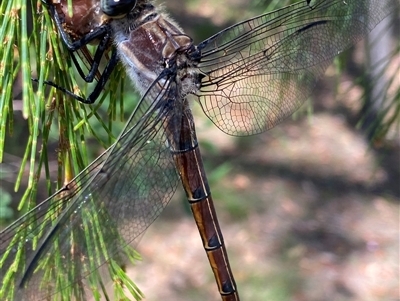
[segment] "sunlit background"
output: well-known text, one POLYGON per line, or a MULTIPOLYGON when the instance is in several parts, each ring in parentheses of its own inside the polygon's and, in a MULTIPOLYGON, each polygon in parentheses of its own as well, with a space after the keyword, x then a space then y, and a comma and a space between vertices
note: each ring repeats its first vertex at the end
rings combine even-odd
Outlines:
MULTIPOLYGON (((369 39, 382 38, 377 52, 398 50, 391 56, 390 63, 380 70, 384 76, 378 80, 364 77, 367 63, 374 65, 367 56, 374 51, 364 40, 347 52, 329 68, 309 101, 294 116, 268 132, 248 138, 236 138, 223 134, 203 115, 199 106, 194 103, 195 121, 211 188, 240 295, 242 300, 279 301, 394 301, 399 300, 399 264, 400 143, 399 120, 390 125, 385 133, 371 138, 371 124, 360 111, 368 111, 370 116, 374 116, 374 104, 366 103, 364 95, 376 95, 370 86, 379 85, 381 81, 392 81, 388 94, 400 93, 400 63, 398 29, 394 30, 393 20, 386 20, 369 39), (362 126, 360 115, 367 121, 362 126)), ((144 293, 148 301, 219 300, 219 296, 211 270, 183 192, 181 188, 164 212, 146 233, 137 248, 144 260, 128 270, 134 281, 144 293)), ((170 14, 197 43, 229 25, 264 12, 274 7, 291 1, 227 0, 223 1, 201 0, 180 1, 171 0, 163 3, 170 14)), ((13 189, 25 147, 21 141, 28 139, 27 127, 19 111, 15 108, 14 135, 7 138, 4 161, 1 165, 0 180, 3 226, 19 215, 15 208, 23 192, 23 187, 16 194, 13 189)), ((93 159, 104 150, 98 147, 90 155, 93 159)), ((390 110, 399 109, 398 94, 390 110)), ((124 123, 119 121, 115 129, 117 134, 124 123)), ((43 200, 46 196, 46 190, 37 193, 43 200)), ((128 103, 126 117, 132 109, 128 103)), ((52 141, 57 148, 57 136, 52 141)))

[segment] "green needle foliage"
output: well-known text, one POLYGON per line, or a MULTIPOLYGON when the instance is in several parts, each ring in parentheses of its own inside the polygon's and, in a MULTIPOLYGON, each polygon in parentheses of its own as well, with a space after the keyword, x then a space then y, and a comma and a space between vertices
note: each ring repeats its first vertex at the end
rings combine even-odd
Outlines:
POLYGON ((65 180, 69 180, 90 163, 88 159, 88 148, 86 136, 95 137, 104 148, 108 147, 113 141, 121 128, 113 129, 115 119, 123 119, 124 108, 121 93, 124 89, 124 80, 125 76, 120 68, 113 74, 114 78, 101 99, 95 105, 85 105, 68 96, 63 92, 43 83, 46 81, 51 81, 68 90, 83 96, 90 90, 87 85, 76 81, 77 76, 69 58, 69 54, 60 41, 57 31, 46 9, 40 1, 32 1, 28 3, 22 0, 3 1, 0 8, 2 28, 0 35, 4 42, 0 50, 0 54, 2 59, 0 67, 1 84, 0 121, 0 161, 3 161, 6 134, 13 137, 14 127, 13 95, 18 87, 18 78, 22 83, 22 115, 27 121, 29 129, 29 138, 15 185, 15 191, 19 189, 21 181, 25 175, 24 170, 29 165, 28 187, 21 201, 20 210, 24 207, 31 208, 35 204, 37 183, 43 172, 48 182, 47 190, 49 194, 60 188, 65 180), (56 185, 51 184, 48 147, 47 143, 51 137, 57 137, 59 142, 57 150, 59 171, 56 185), (28 24, 28 14, 33 22, 28 24), (37 83, 30 79, 35 78, 37 83))
MULTIPOLYGON (((93 140, 87 137, 93 137, 101 147, 107 148, 114 142, 122 127, 125 110, 132 112, 136 95, 128 103, 128 109, 124 104, 122 93, 125 89, 125 74, 119 65, 104 94, 94 105, 85 105, 68 96, 64 92, 44 83, 50 81, 83 97, 90 92, 91 86, 76 80, 76 73, 67 50, 60 41, 56 28, 44 4, 39 0, 14 0, 0 2, 0 20, 1 26, 0 37, 3 42, 0 51, 1 62, 0 67, 0 163, 4 158, 4 148, 9 138, 14 135, 14 108, 20 103, 23 118, 28 125, 29 133, 19 171, 16 177, 14 191, 21 189, 23 182, 28 182, 17 209, 22 213, 27 212, 43 200, 37 197, 38 185, 44 181, 49 196, 59 189, 85 168, 97 154, 92 152, 93 140), (21 88, 21 101, 12 101, 21 88), (57 173, 54 169, 54 154, 56 154, 57 173), (57 147, 50 145, 52 140, 57 140, 57 147)), ((40 285, 52 284, 64 290, 53 300, 84 300, 89 286, 96 300, 100 300, 101 296, 111 299, 105 289, 104 274, 113 281, 114 294, 118 300, 134 298, 138 300, 142 298, 142 294, 135 285, 126 275, 124 270, 119 264, 126 261, 135 262, 139 255, 127 247, 118 263, 109 259, 99 272, 98 267, 104 262, 104 258, 110 258, 102 237, 113 235, 117 246, 120 238, 114 227, 102 224, 106 216, 100 221, 97 215, 87 212, 82 214, 82 233, 71 233, 69 240, 83 242, 94 249, 89 259, 71 257, 69 261, 60 254, 52 257, 52 262, 42 259, 34 273, 42 275, 40 285), (88 271, 95 271, 86 278, 86 283, 82 284, 78 279, 88 271), (125 296, 126 291, 130 294, 130 298, 125 296), (74 284, 65 288, 67 284, 74 284)), ((6 252, 0 260, 0 267, 11 266, 8 270, 1 269, 3 282, 0 291, 0 300, 15 300, 16 272, 25 270, 27 254, 18 251, 16 255, 6 252)), ((28 228, 22 225, 15 233, 13 240, 16 245, 24 243, 28 233, 34 247, 43 235, 43 227, 33 223, 28 228)), ((44 218, 56 221, 62 219, 61 211, 49 210, 44 218)), ((54 251, 59 250, 57 246, 59 241, 54 239, 54 251)), ((5 198, 0 196, 2 207, 6 205, 5 198)))

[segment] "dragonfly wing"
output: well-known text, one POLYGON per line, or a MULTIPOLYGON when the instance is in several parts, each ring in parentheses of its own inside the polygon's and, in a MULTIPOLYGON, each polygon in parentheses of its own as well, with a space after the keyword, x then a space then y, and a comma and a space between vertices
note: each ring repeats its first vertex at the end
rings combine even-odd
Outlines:
POLYGON ((1 275, 2 281, 9 281, 8 288, 22 286, 18 300, 38 300, 45 299, 61 290, 71 289, 71 294, 82 300, 88 285, 94 285, 87 279, 96 281, 93 271, 110 259, 119 259, 125 245, 138 239, 141 235, 158 216, 171 198, 177 186, 178 177, 163 128, 163 122, 167 112, 166 100, 170 86, 170 80, 164 78, 154 83, 142 99, 116 143, 81 173, 63 189, 48 199, 1 233, 0 238, 2 272, 12 269, 17 273, 9 280, 10 274, 1 275), (152 102, 143 100, 151 94, 152 102))
POLYGON ((314 87, 317 80, 321 77, 336 55, 359 40, 394 9, 390 0, 347 1, 339 0, 320 0, 310 6, 304 1, 270 13, 240 23, 226 29, 199 44, 198 49, 201 53, 199 69, 205 76, 202 81, 199 101, 205 113, 222 131, 232 135, 249 135, 259 133, 271 128, 294 112, 307 98, 314 87))

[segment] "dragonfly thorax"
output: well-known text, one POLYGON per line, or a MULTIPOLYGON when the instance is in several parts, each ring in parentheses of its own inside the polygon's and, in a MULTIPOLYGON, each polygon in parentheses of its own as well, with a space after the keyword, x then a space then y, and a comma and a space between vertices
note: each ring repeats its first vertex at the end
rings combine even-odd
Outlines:
POLYGON ((182 90, 185 94, 190 93, 195 91, 197 85, 193 79, 198 77, 195 71, 186 71, 187 68, 195 67, 196 63, 190 60, 187 53, 194 50, 192 39, 188 36, 171 20, 164 14, 151 5, 141 6, 137 7, 124 19, 116 19, 111 22, 111 26, 113 34, 113 39, 120 59, 125 66, 128 74, 131 78, 140 92, 143 94, 151 84, 166 69, 170 69, 169 75, 181 77, 183 85, 182 90))

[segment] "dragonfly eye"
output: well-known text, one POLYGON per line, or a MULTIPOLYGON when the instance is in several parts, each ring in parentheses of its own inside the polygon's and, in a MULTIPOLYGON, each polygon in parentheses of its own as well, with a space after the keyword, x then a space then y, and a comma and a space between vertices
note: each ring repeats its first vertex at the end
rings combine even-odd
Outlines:
POLYGON ((101 8, 104 13, 105 14, 111 17, 116 17, 125 15, 131 11, 135 6, 137 1, 135 0, 101 0, 101 8))

